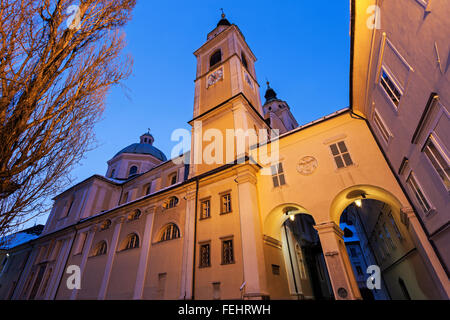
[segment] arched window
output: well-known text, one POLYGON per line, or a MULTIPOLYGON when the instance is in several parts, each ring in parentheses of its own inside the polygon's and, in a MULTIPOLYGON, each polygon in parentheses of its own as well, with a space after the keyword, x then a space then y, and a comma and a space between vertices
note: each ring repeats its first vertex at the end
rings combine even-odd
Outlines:
POLYGON ((146 185, 145 188, 145 195, 149 195, 151 193, 151 189, 152 183, 150 183, 146 185))
POLYGON ((107 245, 106 241, 101 241, 95 246, 93 251, 91 255, 93 257, 104 255, 107 253, 107 245))
POLYGON ((248 69, 248 65, 247 60, 244 53, 242 51, 241 56, 242 62, 245 68, 248 69))
POLYGON ((127 250, 137 248, 139 247, 139 238, 137 234, 133 233, 131 234, 129 234, 122 244, 121 248, 122 252, 123 250, 127 250))
POLYGON ((163 206, 166 209, 175 208, 179 201, 178 198, 173 196, 166 200, 163 206))
POLYGON ((107 219, 109 220, 105 220, 102 224, 100 229, 101 231, 109 229, 111 225, 111 220, 107 219))
POLYGON ((110 176, 110 178, 114 178, 115 176, 115 169, 112 169, 110 176))
POLYGON ((136 210, 128 215, 128 221, 132 221, 137 220, 139 219, 141 215, 141 211, 138 209, 136 209, 136 210))
POLYGON ((136 174, 137 174, 138 169, 137 166, 132 166, 129 170, 129 174, 128 176, 130 177, 136 174))
POLYGON ((221 62, 222 58, 222 53, 220 49, 218 49, 218 50, 214 52, 210 59, 210 67, 212 67, 221 62))
POLYGON ((173 173, 170 175, 169 176, 169 185, 174 185, 177 181, 177 173, 175 173, 177 172, 173 173))
POLYGON ((180 233, 179 229, 175 224, 171 223, 164 227, 164 228, 161 233, 160 240, 161 241, 166 241, 175 239, 180 238, 180 233))

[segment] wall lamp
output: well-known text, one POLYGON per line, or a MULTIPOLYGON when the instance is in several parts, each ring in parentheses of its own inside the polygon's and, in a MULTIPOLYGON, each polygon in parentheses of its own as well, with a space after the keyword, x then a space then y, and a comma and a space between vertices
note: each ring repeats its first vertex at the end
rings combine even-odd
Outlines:
POLYGON ((362 206, 362 200, 363 199, 367 199, 366 198, 366 194, 362 193, 361 196, 362 199, 361 199, 358 199, 354 201, 355 205, 361 208, 362 206))

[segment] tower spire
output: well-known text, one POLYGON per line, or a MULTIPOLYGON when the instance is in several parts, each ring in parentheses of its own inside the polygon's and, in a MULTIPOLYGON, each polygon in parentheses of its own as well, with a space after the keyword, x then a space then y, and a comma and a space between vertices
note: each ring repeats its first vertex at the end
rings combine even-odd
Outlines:
POLYGON ((220 26, 231 26, 231 24, 226 18, 226 14, 225 16, 224 10, 225 9, 221 8, 220 9, 222 13, 221 16, 221 20, 219 22, 217 26, 219 27, 220 26))

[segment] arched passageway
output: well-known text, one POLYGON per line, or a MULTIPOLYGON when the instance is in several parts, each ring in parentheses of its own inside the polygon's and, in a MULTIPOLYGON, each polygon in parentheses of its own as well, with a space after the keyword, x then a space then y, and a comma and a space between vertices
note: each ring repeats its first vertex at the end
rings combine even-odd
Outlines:
POLYGON ((294 203, 286 203, 277 206, 266 215, 263 221, 264 244, 268 289, 272 297, 283 299, 288 297, 298 299, 336 299, 340 300, 359 299, 440 299, 440 290, 429 268, 429 263, 433 257, 429 250, 418 244, 418 237, 425 237, 405 197, 400 199, 382 188, 370 185, 355 185, 340 192, 330 200, 328 217, 317 208, 323 208, 323 203, 311 212, 304 207, 294 203), (324 277, 320 271, 326 271, 324 277), (330 290, 327 294, 327 284, 330 290))
MULTIPOLYGON (((352 269, 349 275, 353 274, 362 298, 380 300, 393 299, 397 300, 408 299, 435 299, 439 297, 438 289, 434 285, 431 275, 415 244, 406 219, 402 214, 400 202, 391 194, 383 189, 370 186, 360 186, 343 192, 335 199, 330 216, 335 222, 338 218, 340 228, 343 232, 342 238, 346 248, 346 253, 352 269)), ((346 260, 345 254, 342 259, 346 260)))

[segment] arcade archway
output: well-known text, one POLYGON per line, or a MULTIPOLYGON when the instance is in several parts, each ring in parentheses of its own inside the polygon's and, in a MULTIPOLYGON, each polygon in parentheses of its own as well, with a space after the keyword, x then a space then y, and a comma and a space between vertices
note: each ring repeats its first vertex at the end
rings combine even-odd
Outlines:
POLYGON ((272 242, 279 242, 280 258, 283 262, 286 277, 285 280, 288 284, 289 296, 293 299, 324 300, 329 300, 334 298, 330 281, 318 233, 314 227, 316 223, 313 217, 304 207, 294 204, 284 204, 274 209, 268 216, 265 221, 264 226, 265 236, 270 238, 272 242))
POLYGON ((407 299, 432 299, 439 296, 427 267, 417 249, 414 242, 405 218, 401 213, 401 203, 390 193, 380 188, 372 186, 355 186, 340 193, 334 200, 331 208, 330 217, 343 231, 342 238, 347 253, 341 257, 349 262, 352 270, 348 271, 349 277, 353 276, 363 299, 385 300, 390 299, 400 300, 407 299), (379 270, 373 275, 376 279, 367 281, 375 270, 379 270))

